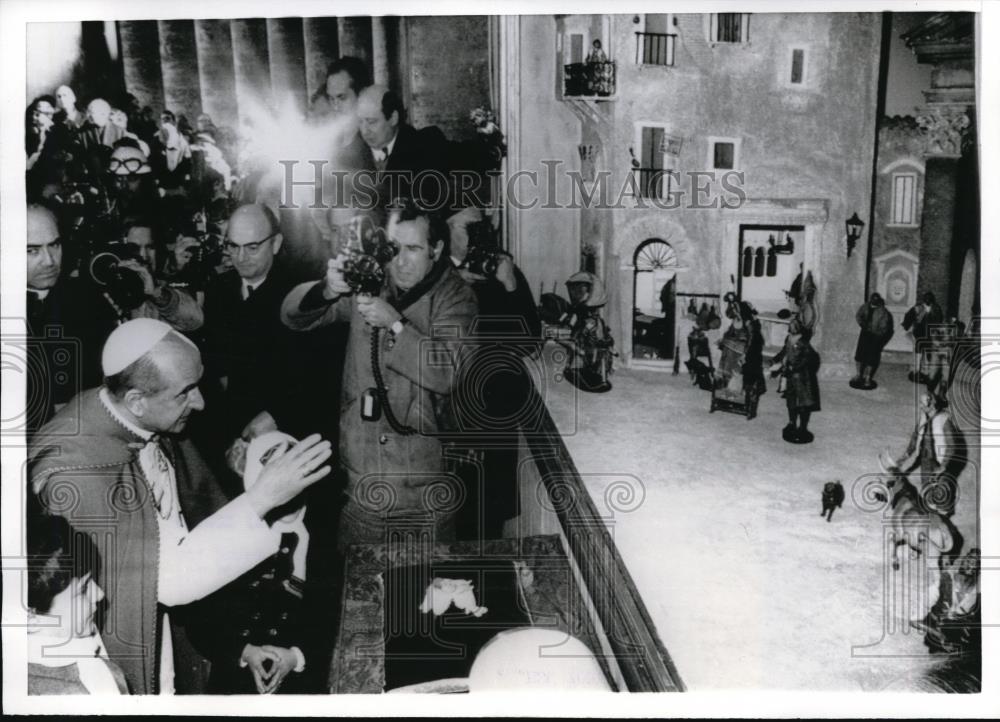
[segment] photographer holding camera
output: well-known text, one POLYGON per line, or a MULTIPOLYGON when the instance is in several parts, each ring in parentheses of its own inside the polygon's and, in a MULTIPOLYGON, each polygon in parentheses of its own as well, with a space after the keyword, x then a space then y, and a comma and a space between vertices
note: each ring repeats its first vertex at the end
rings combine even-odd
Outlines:
POLYGON ((202 310, 193 296, 166 284, 154 274, 157 267, 157 253, 151 227, 137 224, 129 227, 123 241, 109 243, 91 258, 88 266, 91 279, 119 323, 136 318, 150 318, 162 320, 183 333, 200 329, 205 319, 202 310))
POLYGON ((467 489, 466 504, 459 518, 459 537, 490 539, 503 537, 503 523, 519 514, 517 479, 518 431, 536 427, 538 407, 531 405, 532 383, 523 360, 539 351, 542 340, 541 320, 527 280, 510 257, 495 244, 492 226, 480 208, 470 207, 457 212, 448 219, 451 261, 476 294, 479 310, 471 332, 481 341, 470 365, 473 374, 457 382, 453 395, 455 410, 462 420, 460 426, 475 432, 463 446, 469 450, 473 463, 462 464, 459 469, 467 489))
POLYGON ((453 423, 447 408, 455 379, 469 348, 465 334, 476 313, 475 296, 453 267, 445 253, 447 230, 441 220, 410 202, 391 212, 386 241, 380 244, 398 247, 398 253, 386 264, 381 285, 372 295, 360 293, 359 267, 368 267, 361 258, 342 254, 329 262, 325 280, 296 286, 282 304, 282 320, 293 329, 306 330, 337 322, 350 324, 340 412, 340 456, 347 477, 346 504, 340 519, 338 546, 341 550, 352 543, 384 543, 393 524, 406 520, 408 529, 430 526, 437 540, 453 539, 455 511, 463 490, 451 488, 444 470, 441 433, 453 423))

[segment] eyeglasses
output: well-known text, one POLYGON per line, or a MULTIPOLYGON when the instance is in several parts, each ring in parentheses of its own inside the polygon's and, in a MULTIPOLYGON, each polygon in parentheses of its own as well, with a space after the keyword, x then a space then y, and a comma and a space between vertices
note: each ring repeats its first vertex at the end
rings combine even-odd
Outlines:
POLYGON ((54 116, 55 112, 54 110, 44 110, 40 108, 35 108, 32 112, 36 115, 43 115, 51 117, 54 116))
POLYGON ((116 158, 111 158, 109 164, 109 171, 115 173, 118 169, 123 168, 129 173, 136 173, 145 165, 145 161, 140 158, 127 158, 123 160, 116 158))
POLYGON ((260 241, 243 244, 237 244, 229 240, 224 241, 222 245, 224 252, 231 256, 236 256, 242 250, 251 255, 257 255, 267 242, 275 237, 279 231, 276 231, 260 241))

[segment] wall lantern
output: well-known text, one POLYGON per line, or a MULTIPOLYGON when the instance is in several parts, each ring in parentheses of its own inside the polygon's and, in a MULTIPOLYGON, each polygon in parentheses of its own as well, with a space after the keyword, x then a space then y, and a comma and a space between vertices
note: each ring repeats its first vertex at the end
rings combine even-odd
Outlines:
POLYGON ((860 237, 865 224, 861 221, 856 212, 845 223, 846 227, 847 255, 849 259, 855 246, 860 237))

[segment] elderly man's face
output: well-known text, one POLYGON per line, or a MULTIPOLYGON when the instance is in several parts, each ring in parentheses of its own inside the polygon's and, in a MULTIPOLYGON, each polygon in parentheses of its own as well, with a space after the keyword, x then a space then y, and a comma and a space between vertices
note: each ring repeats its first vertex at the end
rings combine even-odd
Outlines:
POLYGON ((337 117, 353 114, 356 109, 358 97, 351 84, 351 77, 346 71, 340 71, 328 77, 326 83, 326 93, 329 99, 332 114, 337 117))
POLYGON ((55 218, 49 213, 43 210, 29 209, 27 221, 27 288, 37 290, 51 289, 58 281, 61 269, 62 247, 55 218))
POLYGON ((408 291, 420 282, 427 275, 443 248, 443 242, 439 241, 433 245, 429 242, 429 224, 426 218, 420 218, 410 221, 398 222, 394 220, 389 223, 388 237, 398 245, 399 253, 388 265, 391 280, 400 291, 408 291))
POLYGON ((144 226, 134 226, 127 231, 126 242, 135 246, 141 259, 152 269, 156 269, 156 250, 152 234, 151 228, 144 226))
POLYGON ((110 117, 110 108, 106 103, 95 100, 88 105, 87 112, 88 120, 99 127, 103 127, 108 124, 110 117))
POLYGON ((141 424, 147 430, 157 433, 179 433, 184 429, 191 414, 204 408, 205 404, 198 385, 204 371, 197 349, 185 346, 181 347, 179 343, 163 344, 154 349, 157 365, 160 371, 160 382, 158 390, 143 394, 141 424))
POLYGON ((56 98, 59 109, 67 111, 75 107, 76 97, 72 89, 67 86, 61 86, 56 92, 56 98))
POLYGON ((387 145, 395 136, 398 123, 398 115, 394 111, 389 119, 386 119, 382 112, 380 99, 374 94, 364 93, 360 98, 357 104, 357 112, 360 134, 368 146, 379 151, 387 145))

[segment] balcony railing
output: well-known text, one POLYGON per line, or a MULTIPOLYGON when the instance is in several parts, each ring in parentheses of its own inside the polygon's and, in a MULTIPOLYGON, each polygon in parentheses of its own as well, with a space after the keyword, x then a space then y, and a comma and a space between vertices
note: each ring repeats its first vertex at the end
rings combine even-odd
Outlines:
POLYGON ((616 88, 616 66, 614 61, 608 62, 592 62, 568 64, 564 66, 564 97, 609 97, 614 95, 616 88))
POLYGON ((674 66, 676 34, 668 34, 636 32, 636 64, 674 66))

